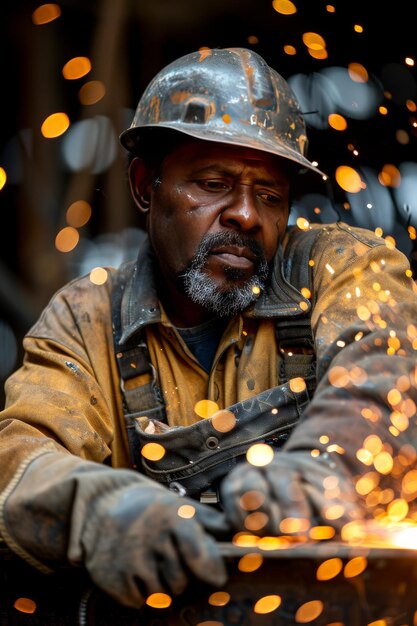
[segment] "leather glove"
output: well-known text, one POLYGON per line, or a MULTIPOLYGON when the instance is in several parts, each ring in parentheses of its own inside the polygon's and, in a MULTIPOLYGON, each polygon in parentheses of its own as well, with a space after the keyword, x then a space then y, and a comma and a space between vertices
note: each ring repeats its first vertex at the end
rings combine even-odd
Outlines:
POLYGON ((117 601, 127 606, 139 608, 150 593, 161 592, 180 595, 194 579, 216 586, 224 584, 226 577, 225 566, 214 536, 222 535, 229 530, 223 513, 212 507, 177 495, 150 479, 132 470, 114 469, 67 454, 51 452, 44 454, 31 462, 4 499, 2 514, 4 539, 11 549, 44 571, 52 571, 59 562, 86 567, 94 583, 117 601), (195 508, 195 516, 187 519, 178 515, 179 508, 187 504, 195 508))
POLYGON ((319 524, 332 525, 338 531, 348 522, 365 518, 364 509, 356 494, 353 481, 339 459, 324 454, 319 457, 312 457, 309 452, 300 451, 282 452, 277 453, 269 464, 262 467, 256 467, 246 462, 238 464, 223 481, 220 488, 221 502, 230 525, 237 531, 253 530, 254 534, 275 536, 288 533, 284 520, 294 518, 307 520, 311 526, 319 524), (253 528, 254 512, 262 514, 257 516, 257 522, 263 525, 259 528, 253 528))

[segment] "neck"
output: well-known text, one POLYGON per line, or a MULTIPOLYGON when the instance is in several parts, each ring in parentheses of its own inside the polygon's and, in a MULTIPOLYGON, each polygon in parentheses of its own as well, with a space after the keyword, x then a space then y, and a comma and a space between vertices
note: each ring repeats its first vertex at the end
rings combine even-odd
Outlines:
POLYGON ((200 305, 192 301, 187 295, 176 288, 165 284, 163 288, 158 291, 159 298, 170 320, 174 326, 181 328, 190 328, 204 323, 215 317, 215 315, 200 305))

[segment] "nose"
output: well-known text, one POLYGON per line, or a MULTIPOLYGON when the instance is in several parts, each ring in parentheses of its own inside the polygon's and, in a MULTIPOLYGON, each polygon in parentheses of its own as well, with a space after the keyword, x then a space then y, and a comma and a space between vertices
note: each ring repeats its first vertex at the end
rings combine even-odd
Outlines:
POLYGON ((222 225, 239 230, 257 232, 261 227, 261 217, 257 207, 253 189, 250 185, 242 184, 238 184, 234 188, 232 193, 228 194, 226 207, 223 210, 220 217, 220 221, 222 225))

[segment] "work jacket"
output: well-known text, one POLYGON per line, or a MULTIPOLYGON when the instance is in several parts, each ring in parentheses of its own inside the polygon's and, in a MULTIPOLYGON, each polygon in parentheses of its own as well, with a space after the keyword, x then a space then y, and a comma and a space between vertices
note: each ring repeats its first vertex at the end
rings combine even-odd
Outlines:
MULTIPOLYGON (((417 296, 407 257, 389 242, 369 231, 340 224, 313 227, 320 231, 306 259, 313 278, 308 289, 295 290, 285 278, 300 261, 309 231, 296 230, 285 236, 276 259, 270 286, 248 311, 231 319, 220 341, 210 373, 203 370, 169 320, 159 302, 153 272, 153 258, 146 238, 126 282, 121 309, 122 333, 127 339, 141 328, 146 334, 150 357, 166 407, 168 424, 185 426, 202 419, 201 401, 211 401, 218 410, 278 385, 281 358, 275 335, 275 318, 309 311, 317 363, 317 389, 284 447, 289 450, 327 451, 341 456, 348 471, 356 478, 374 471, 382 488, 386 481, 395 480, 395 498, 402 494, 399 468, 411 468, 415 460, 417 384, 416 358, 417 342, 417 296), (288 256, 288 250, 295 250, 295 256, 288 256)), ((92 461, 118 468, 131 468, 131 459, 124 422, 117 359, 114 351, 111 315, 111 294, 117 270, 108 268, 106 282, 95 285, 90 276, 77 278, 57 292, 24 339, 24 364, 6 382, 6 406, 0 416, 0 530, 11 547, 19 552, 16 539, 7 521, 7 503, 10 493, 19 489, 19 480, 34 458, 50 452, 79 456, 79 462, 92 461)), ((26 557, 24 545, 20 552, 26 557)))

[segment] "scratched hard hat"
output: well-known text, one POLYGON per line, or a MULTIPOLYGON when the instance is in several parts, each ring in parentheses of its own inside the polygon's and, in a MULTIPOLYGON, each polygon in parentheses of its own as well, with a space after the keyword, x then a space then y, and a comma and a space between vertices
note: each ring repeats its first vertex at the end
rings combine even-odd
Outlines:
POLYGON ((205 49, 185 55, 166 66, 154 77, 145 90, 138 104, 131 126, 120 135, 121 144, 130 152, 139 152, 141 139, 149 128, 162 128, 174 130, 199 139, 248 147, 277 155, 324 176, 322 172, 316 168, 306 156, 307 144, 306 126, 296 97, 283 77, 270 67, 259 54, 244 48, 227 48, 223 49, 205 49))

